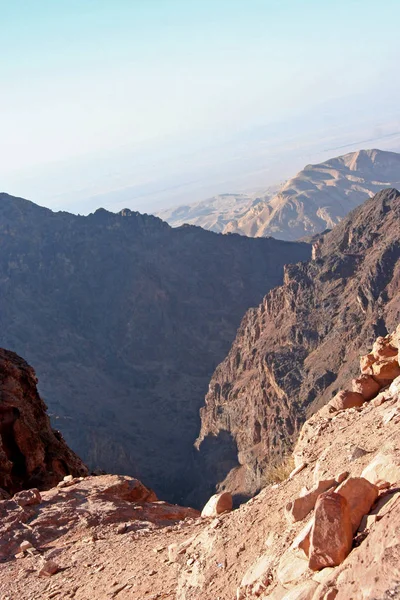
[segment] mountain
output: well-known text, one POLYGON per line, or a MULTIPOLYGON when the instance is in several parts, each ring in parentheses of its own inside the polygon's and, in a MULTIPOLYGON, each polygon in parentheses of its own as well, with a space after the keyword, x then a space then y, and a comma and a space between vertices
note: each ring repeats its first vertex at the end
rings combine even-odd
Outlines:
MULTIPOLYGON (((165 209, 156 213, 157 216, 166 221, 172 226, 176 227, 186 224, 192 224, 216 232, 223 232, 225 228, 232 220, 241 218, 251 207, 253 203, 261 200, 254 194, 221 194, 206 200, 192 204, 179 206, 171 209, 165 209)), ((276 188, 270 188, 267 192, 263 193, 262 200, 264 201, 272 196, 272 191, 276 188)))
POLYGON ((226 356, 244 312, 259 302, 266 291, 283 282, 283 264, 310 257, 311 245, 212 233, 191 225, 174 229, 158 218, 125 210, 117 214, 101 209, 86 217, 48 210, 26 200, 2 194, 0 198, 0 345, 16 352, 34 364, 39 380, 39 390, 48 404, 52 422, 64 435, 69 444, 90 467, 137 476, 165 499, 181 500, 197 479, 193 467, 193 445, 199 430, 199 412, 214 368, 226 356))
POLYGON ((328 401, 358 371, 359 353, 365 353, 374 338, 395 328, 400 318, 400 192, 390 189, 381 192, 353 211, 313 246, 313 260, 285 267, 284 284, 269 292, 259 306, 248 311, 242 322, 228 356, 217 368, 212 378, 201 415, 202 425, 197 444, 200 459, 206 464, 237 462, 226 478, 220 480, 220 487, 229 489, 239 495, 252 495, 266 483, 272 466, 280 462, 292 446, 305 419, 328 401))
POLYGON ((252 206, 242 215, 228 223, 223 232, 233 232, 254 237, 272 236, 279 239, 294 240, 321 232, 336 225, 347 213, 383 188, 400 187, 400 154, 373 149, 362 150, 337 157, 317 165, 308 165, 293 178, 288 180, 277 194, 252 206))

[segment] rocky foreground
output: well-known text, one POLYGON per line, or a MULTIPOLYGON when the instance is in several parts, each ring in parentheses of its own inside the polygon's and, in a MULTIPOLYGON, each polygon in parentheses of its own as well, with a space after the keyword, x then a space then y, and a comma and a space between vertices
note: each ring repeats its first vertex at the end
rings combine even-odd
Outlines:
POLYGON ((134 478, 115 476, 81 477, 65 476, 56 487, 41 492, 35 489, 22 491, 0 502, 0 596, 3 600, 68 598, 109 600, 113 599, 240 600, 257 598, 279 600, 386 600, 400 597, 400 420, 399 327, 395 334, 377 339, 370 353, 361 358, 361 373, 327 405, 305 422, 294 451, 292 472, 288 466, 276 473, 278 481, 265 487, 255 498, 232 512, 228 494, 212 499, 201 515, 195 511, 158 501, 152 492, 134 478), (376 374, 386 376, 373 388, 376 374))

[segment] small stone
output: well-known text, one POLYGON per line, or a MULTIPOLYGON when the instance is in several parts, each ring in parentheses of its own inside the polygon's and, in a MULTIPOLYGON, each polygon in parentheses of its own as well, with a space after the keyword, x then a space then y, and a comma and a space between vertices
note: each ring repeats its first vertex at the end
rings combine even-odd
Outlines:
POLYGON ((368 452, 362 448, 357 446, 353 446, 350 451, 348 457, 351 462, 352 462, 368 454, 368 452))
POLYGON ((121 523, 117 526, 117 530, 116 530, 118 534, 123 534, 127 532, 128 527, 127 523, 121 523))
POLYGON ((23 540, 25 541, 22 541, 19 548, 20 550, 20 552, 24 552, 32 548, 34 548, 33 547, 32 543, 27 540, 23 540))
POLYGON ((194 564, 195 560, 193 558, 189 558, 186 563, 188 567, 189 566, 190 566, 194 564))
POLYGON ((74 478, 73 477, 73 476, 69 474, 69 475, 64 476, 63 481, 68 482, 72 482, 74 478))
POLYGON ((51 560, 45 560, 41 565, 41 566, 38 573, 39 576, 49 577, 57 573, 60 569, 59 565, 53 561, 51 560))

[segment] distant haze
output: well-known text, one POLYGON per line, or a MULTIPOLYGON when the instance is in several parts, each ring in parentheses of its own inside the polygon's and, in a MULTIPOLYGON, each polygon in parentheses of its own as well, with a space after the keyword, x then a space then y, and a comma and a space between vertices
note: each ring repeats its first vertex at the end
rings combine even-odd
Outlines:
POLYGON ((363 147, 378 147, 385 150, 400 150, 400 86, 398 75, 400 5, 397 0, 374 1, 338 0, 334 3, 290 0, 201 0, 136 0, 52 2, 48 0, 1 2, 0 31, 2 42, 0 113, 0 189, 30 199, 54 209, 86 213, 100 206, 116 211, 126 207, 150 213, 169 206, 198 201, 217 194, 255 190, 282 181, 304 166, 363 147))

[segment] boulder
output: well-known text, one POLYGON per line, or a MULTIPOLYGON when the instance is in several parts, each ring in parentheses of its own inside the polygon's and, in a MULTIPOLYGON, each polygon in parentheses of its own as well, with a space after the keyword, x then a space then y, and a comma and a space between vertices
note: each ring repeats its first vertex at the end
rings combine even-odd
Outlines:
POLYGON ((309 565, 310 569, 316 571, 326 567, 333 567, 342 563, 349 553, 351 549, 353 536, 350 507, 346 498, 333 491, 329 491, 320 495, 317 501, 315 509, 314 522, 310 536, 309 565))
POLYGON ((350 508, 350 512, 353 534, 355 534, 359 527, 364 515, 368 514, 372 506, 376 500, 379 494, 378 488, 363 477, 350 477, 337 488, 336 492, 347 500, 350 508))
POLYGON ((391 358, 387 358, 381 359, 375 362, 372 366, 372 373, 374 378, 382 385, 388 381, 391 381, 400 376, 400 366, 397 357, 393 357, 391 358))
POLYGON ((232 495, 228 492, 223 492, 218 494, 213 495, 208 501, 204 507, 201 514, 202 517, 215 517, 225 512, 232 510, 232 495))
POLYGON ((400 461, 394 454, 388 454, 378 453, 369 465, 362 472, 361 476, 373 484, 376 485, 380 483, 388 481, 392 484, 396 483, 400 483, 400 461))
POLYGON ((360 393, 342 390, 340 390, 328 404, 337 411, 361 406, 365 401, 364 397, 360 393))
POLYGON ((377 395, 381 387, 379 383, 370 375, 366 374, 362 374, 361 376, 352 380, 352 391, 362 395, 365 401, 369 401, 377 395))

